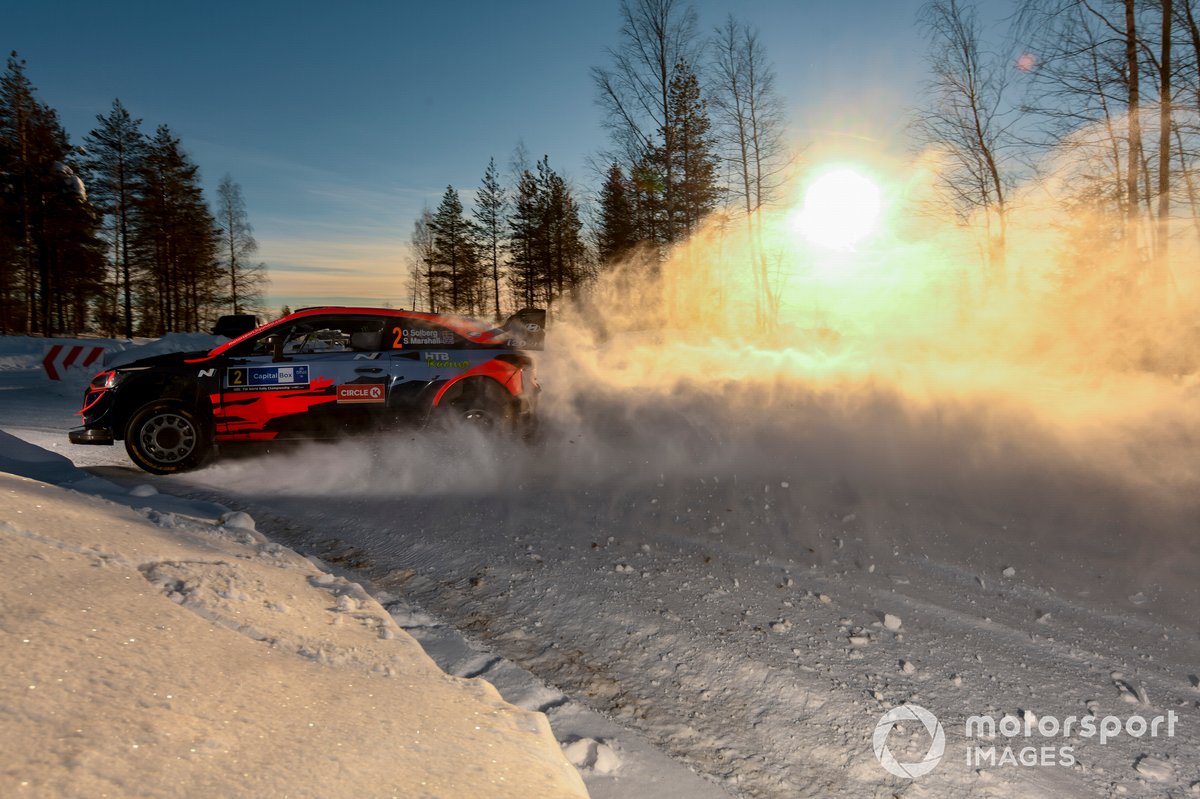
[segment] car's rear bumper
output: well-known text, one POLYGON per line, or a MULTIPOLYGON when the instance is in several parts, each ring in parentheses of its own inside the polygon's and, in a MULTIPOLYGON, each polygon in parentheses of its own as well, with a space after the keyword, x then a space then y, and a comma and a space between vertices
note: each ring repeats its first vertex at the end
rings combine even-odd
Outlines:
POLYGON ((100 445, 111 445, 115 442, 113 434, 110 430, 103 428, 77 428, 69 431, 68 436, 71 444, 100 445))

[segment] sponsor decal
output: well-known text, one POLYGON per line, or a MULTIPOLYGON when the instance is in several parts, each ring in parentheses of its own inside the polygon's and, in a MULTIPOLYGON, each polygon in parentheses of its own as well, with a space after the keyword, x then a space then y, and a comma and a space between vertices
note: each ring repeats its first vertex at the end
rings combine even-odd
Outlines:
POLYGON ((470 367, 470 362, 466 360, 456 361, 451 360, 450 354, 443 352, 427 352, 425 355, 425 365, 430 368, 453 369, 465 369, 470 367))
POLYGON ((292 390, 309 386, 309 365, 289 365, 283 366, 250 366, 229 368, 226 373, 225 387, 231 391, 259 391, 292 390))
POLYGON ((215 373, 215 368, 210 368, 208 369, 200 369, 198 372, 197 377, 213 377, 215 373))
POLYGON ((356 383, 354 384, 345 384, 337 386, 337 404, 382 404, 386 403, 385 388, 382 383, 356 383))
POLYGON ((374 360, 378 358, 381 353, 377 352, 373 352, 369 353, 358 353, 354 355, 354 360, 374 360))

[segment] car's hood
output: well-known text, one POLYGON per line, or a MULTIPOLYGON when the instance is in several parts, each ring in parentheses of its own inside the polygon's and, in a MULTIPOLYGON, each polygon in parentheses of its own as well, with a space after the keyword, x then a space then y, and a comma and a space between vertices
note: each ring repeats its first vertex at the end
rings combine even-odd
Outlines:
POLYGON ((129 371, 182 365, 185 361, 208 357, 208 351, 198 351, 183 353, 166 353, 141 359, 111 367, 116 371, 129 371))

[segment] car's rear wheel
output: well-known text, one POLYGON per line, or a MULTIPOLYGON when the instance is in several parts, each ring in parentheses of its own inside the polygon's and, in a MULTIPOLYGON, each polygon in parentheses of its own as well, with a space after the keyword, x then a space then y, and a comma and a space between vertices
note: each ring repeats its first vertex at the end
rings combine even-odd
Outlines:
POLYGON ((470 381, 456 395, 442 403, 438 410, 438 415, 443 422, 477 429, 487 432, 507 433, 513 431, 515 420, 515 412, 513 404, 507 392, 493 381, 470 381))
POLYGON ((211 445, 206 427, 193 410, 184 405, 171 403, 152 403, 137 411, 130 420, 125 433, 126 450, 133 462, 145 471, 155 474, 170 474, 191 470, 200 465, 210 451, 211 445))

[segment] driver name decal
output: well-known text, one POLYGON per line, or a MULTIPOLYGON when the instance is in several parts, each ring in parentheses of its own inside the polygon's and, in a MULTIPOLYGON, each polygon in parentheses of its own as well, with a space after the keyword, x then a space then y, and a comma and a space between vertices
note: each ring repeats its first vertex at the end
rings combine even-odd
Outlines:
POLYGON ((454 334, 446 330, 409 328, 401 330, 401 340, 402 346, 444 346, 454 344, 455 340, 454 334))

